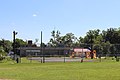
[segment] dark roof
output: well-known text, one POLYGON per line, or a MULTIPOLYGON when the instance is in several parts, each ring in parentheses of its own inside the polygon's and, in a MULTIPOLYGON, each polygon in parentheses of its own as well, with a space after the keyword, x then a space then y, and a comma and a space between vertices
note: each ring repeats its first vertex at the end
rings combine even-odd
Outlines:
POLYGON ((43 48, 39 47, 21 47, 17 49, 22 50, 42 50, 40 49, 49 50, 71 50, 73 48, 67 47, 47 47, 43 48))

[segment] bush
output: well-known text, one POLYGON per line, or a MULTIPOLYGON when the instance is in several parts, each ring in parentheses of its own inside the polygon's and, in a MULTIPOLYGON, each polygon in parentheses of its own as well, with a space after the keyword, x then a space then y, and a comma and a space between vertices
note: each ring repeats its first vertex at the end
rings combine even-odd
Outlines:
POLYGON ((116 61, 119 62, 119 58, 116 58, 116 61))
POLYGON ((0 61, 1 61, 6 58, 4 57, 0 57, 0 61))
POLYGON ((6 53, 4 52, 0 52, 0 60, 1 62, 4 58, 5 60, 6 53))

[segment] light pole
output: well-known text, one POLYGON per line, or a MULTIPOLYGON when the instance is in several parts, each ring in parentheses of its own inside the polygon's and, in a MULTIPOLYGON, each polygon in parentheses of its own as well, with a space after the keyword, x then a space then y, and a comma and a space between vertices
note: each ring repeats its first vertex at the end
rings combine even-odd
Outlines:
MULTIPOLYGON (((16 39, 15 36, 15 34, 16 36, 18 32, 13 31, 13 46, 14 58, 16 59, 16 49, 15 44, 16 40, 14 39, 16 39)), ((17 61, 18 64, 18 60, 15 61, 17 61)))
POLYGON ((13 31, 13 50, 14 54, 16 54, 15 51, 15 44, 16 40, 15 39, 15 35, 17 35, 17 32, 13 31))
POLYGON ((43 56, 42 62, 45 63, 45 56, 43 52, 43 48, 42 37, 42 30, 41 33, 41 48, 42 58, 43 56))

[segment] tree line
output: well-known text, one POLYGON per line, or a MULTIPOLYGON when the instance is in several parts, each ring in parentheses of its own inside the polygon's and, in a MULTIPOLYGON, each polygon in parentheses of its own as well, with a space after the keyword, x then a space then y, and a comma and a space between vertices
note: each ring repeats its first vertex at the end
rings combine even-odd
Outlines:
MULTIPOLYGON (((101 29, 89 30, 84 37, 77 37, 72 33, 68 33, 64 35, 61 36, 61 33, 58 29, 57 31, 53 30, 51 33, 51 37, 48 43, 46 45, 43 41, 42 45, 43 43, 43 47, 70 47, 74 48, 72 47, 76 48, 74 47, 84 48, 88 48, 93 50, 94 49, 99 53, 107 54, 110 53, 108 54, 113 53, 111 54, 119 52, 120 48, 119 43, 120 45, 120 28, 110 28, 106 30, 101 30, 103 31, 99 30, 101 29)), ((13 50, 13 42, 8 40, 2 39, 0 41, 0 51, 1 53, 6 52, 8 53, 9 51, 13 50)), ((21 39, 18 39, 17 37, 16 42, 15 44, 16 48, 22 47, 26 47, 27 45, 27 41, 25 41, 21 39)))

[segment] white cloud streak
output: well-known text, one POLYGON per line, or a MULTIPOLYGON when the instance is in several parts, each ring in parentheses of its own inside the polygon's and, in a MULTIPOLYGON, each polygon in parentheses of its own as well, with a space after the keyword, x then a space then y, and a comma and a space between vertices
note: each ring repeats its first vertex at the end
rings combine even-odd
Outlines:
POLYGON ((33 14, 33 17, 36 17, 37 15, 38 14, 33 14))

